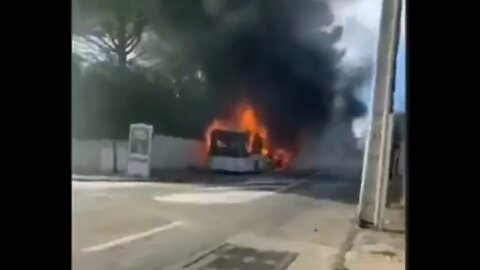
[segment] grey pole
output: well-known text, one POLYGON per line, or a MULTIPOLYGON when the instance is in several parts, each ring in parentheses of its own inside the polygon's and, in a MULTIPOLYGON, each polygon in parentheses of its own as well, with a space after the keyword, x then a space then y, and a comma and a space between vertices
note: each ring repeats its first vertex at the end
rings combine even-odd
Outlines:
POLYGON ((362 174, 362 181, 358 208, 360 225, 366 223, 370 223, 377 227, 381 222, 381 216, 382 208, 386 206, 382 202, 383 197, 382 192, 386 192, 387 188, 383 188, 382 177, 386 168, 385 159, 384 155, 389 153, 385 153, 385 149, 390 140, 387 138, 388 134, 388 123, 391 112, 393 97, 393 82, 399 34, 400 30, 401 0, 384 0, 383 3, 377 52, 376 67, 375 86, 373 96, 373 105, 370 117, 371 123, 364 159, 364 166, 362 174))
POLYGON ((385 136, 385 145, 383 151, 383 165, 382 174, 380 180, 380 191, 377 198, 376 211, 375 223, 378 229, 381 230, 383 229, 387 196, 388 189, 390 177, 391 165, 392 144, 393 136, 394 116, 390 113, 386 123, 387 129, 385 136))

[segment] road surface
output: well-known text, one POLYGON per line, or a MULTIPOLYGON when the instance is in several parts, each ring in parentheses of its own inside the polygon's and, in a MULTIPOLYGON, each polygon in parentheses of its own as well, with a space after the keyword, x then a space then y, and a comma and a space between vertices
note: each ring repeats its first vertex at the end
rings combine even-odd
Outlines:
MULTIPOLYGON (((195 265, 195 258, 210 250, 227 245, 241 246, 269 250, 294 250, 283 258, 287 266, 294 261, 289 267, 297 265, 297 269, 309 269, 302 264, 302 253, 312 247, 325 256, 325 264, 332 264, 345 242, 355 214, 359 185, 359 178, 317 175, 298 177, 255 175, 215 177, 215 180, 198 182, 193 179, 184 179, 182 183, 126 182, 72 182, 72 266, 74 270, 101 269, 203 269, 195 265), (300 251, 294 253, 296 246, 300 251)), ((219 265, 204 268, 207 269, 260 269, 259 265, 250 267, 230 267, 227 262, 219 265)), ((256 257, 249 257, 240 262, 246 265, 256 257)), ((265 263, 273 265, 278 262, 265 259, 265 263)), ((279 267, 271 269, 287 269, 279 267)))

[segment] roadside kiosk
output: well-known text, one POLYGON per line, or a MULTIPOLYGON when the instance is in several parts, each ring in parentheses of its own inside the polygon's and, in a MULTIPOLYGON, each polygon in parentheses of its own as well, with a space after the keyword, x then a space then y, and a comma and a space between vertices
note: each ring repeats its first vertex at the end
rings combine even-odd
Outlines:
POLYGON ((133 176, 150 177, 150 157, 152 141, 153 133, 153 126, 141 123, 138 123, 130 125, 128 156, 127 174, 133 176))

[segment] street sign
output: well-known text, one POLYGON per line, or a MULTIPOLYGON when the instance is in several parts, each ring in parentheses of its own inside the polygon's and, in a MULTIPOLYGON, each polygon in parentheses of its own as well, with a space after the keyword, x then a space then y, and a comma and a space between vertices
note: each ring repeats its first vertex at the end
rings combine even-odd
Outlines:
POLYGON ((130 124, 129 146, 127 172, 128 175, 136 176, 149 177, 150 175, 150 158, 151 148, 153 133, 153 126, 139 123, 139 124, 130 124))

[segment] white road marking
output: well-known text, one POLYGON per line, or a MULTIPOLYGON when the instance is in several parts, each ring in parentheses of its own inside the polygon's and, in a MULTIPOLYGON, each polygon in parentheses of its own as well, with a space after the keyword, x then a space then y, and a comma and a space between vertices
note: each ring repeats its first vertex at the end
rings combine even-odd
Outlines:
POLYGON ((346 187, 350 185, 350 183, 344 182, 325 182, 321 183, 317 183, 313 184, 313 187, 318 188, 339 188, 346 187))
POLYGON ((273 194, 273 192, 269 191, 226 191, 228 192, 214 193, 177 193, 166 196, 158 196, 154 198, 157 201, 165 202, 184 203, 207 204, 221 204, 219 203, 228 204, 243 203, 251 201, 257 199, 261 197, 266 196, 273 194))
POLYGON ((184 184, 173 183, 157 182, 123 182, 101 181, 90 182, 76 181, 72 181, 72 190, 85 190, 96 189, 100 190, 111 189, 134 188, 140 187, 167 188, 171 188, 184 187, 184 184))
POLYGON ((129 188, 147 186, 151 186, 158 185, 157 183, 137 182, 110 182, 106 181, 92 182, 72 181, 72 189, 99 189, 120 188, 129 188))
POLYGON ((252 178, 254 179, 250 179, 243 183, 247 185, 252 184, 277 184, 290 183, 298 181, 299 180, 285 179, 280 179, 262 178, 252 178))
MULTIPOLYGON (((278 188, 270 191, 254 190, 254 187, 248 186, 240 186, 233 190, 229 186, 227 190, 221 189, 215 189, 219 192, 213 192, 210 189, 208 192, 204 189, 199 192, 175 193, 164 196, 158 196, 154 197, 154 200, 162 202, 179 203, 208 204, 228 204, 245 203, 267 196, 273 195, 279 192, 282 192, 304 183, 307 180, 299 180, 297 181, 290 181, 290 185, 275 186, 278 188), (241 189, 246 187, 250 189, 241 189)), ((265 185, 261 185, 257 188, 260 188, 265 185)), ((273 187, 270 184, 269 187, 273 187)))
POLYGON ((94 252, 99 251, 110 248, 116 246, 124 244, 143 238, 147 237, 151 235, 183 225, 183 222, 178 221, 170 223, 164 226, 154 228, 150 230, 132 235, 128 236, 118 239, 102 244, 82 249, 83 252, 94 252))
POLYGON ((296 182, 290 185, 286 186, 284 186, 276 190, 276 192, 282 192, 295 187, 301 184, 302 184, 308 180, 297 180, 296 182))
MULTIPOLYGON (((279 189, 280 187, 285 186, 289 186, 287 185, 275 185, 271 184, 269 185, 265 184, 253 185, 249 184, 251 185, 236 185, 220 187, 210 187, 202 188, 201 191, 206 192, 212 192, 227 191, 246 190, 258 190, 269 191, 265 189, 271 189, 271 191, 275 191, 279 189)), ((291 181, 290 184, 292 184, 291 181)))
POLYGON ((143 177, 121 176, 116 176, 96 175, 84 175, 72 174, 72 180, 86 180, 107 181, 125 181, 146 180, 152 180, 155 179, 151 177, 147 178, 143 177))

